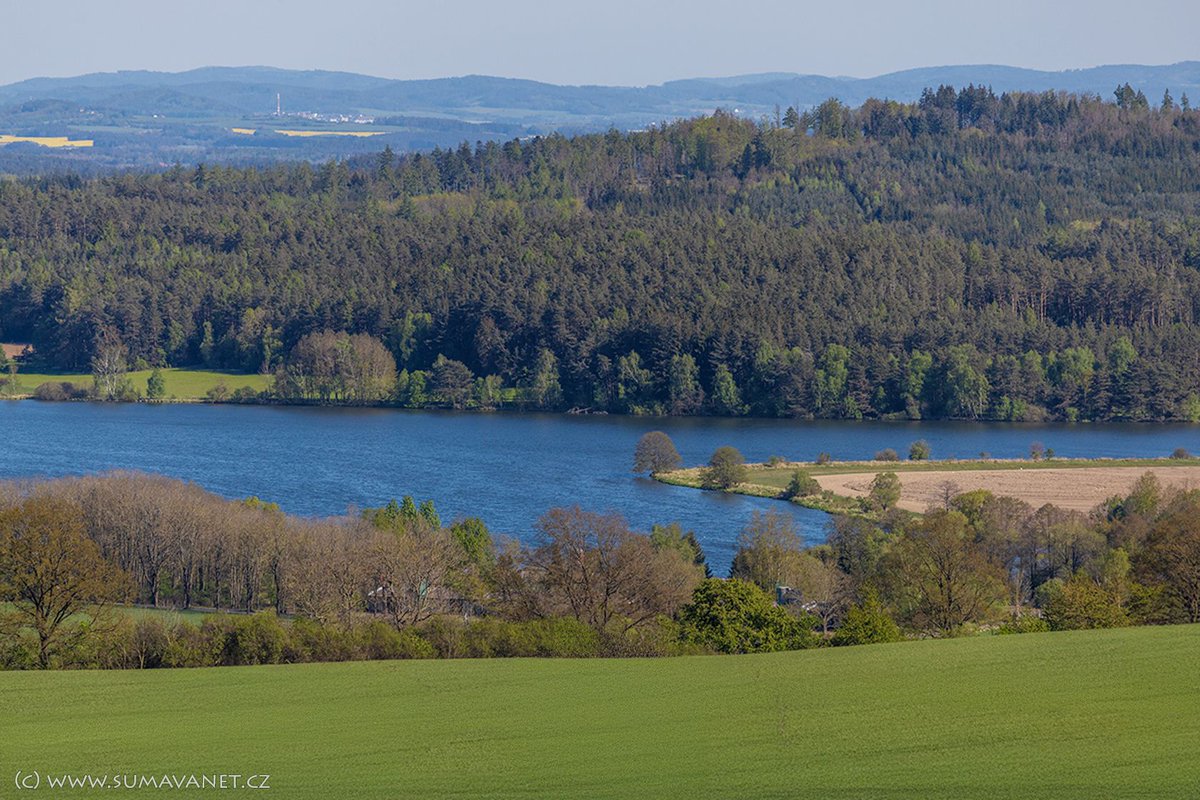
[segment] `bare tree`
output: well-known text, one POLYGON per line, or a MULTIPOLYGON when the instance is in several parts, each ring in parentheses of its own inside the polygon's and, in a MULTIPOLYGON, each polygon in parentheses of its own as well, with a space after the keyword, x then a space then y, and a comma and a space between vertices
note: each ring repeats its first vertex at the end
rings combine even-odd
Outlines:
POLYGON ((648 537, 632 533, 621 516, 589 513, 576 508, 550 510, 538 521, 539 544, 526 554, 530 590, 542 593, 541 613, 570 615, 602 631, 617 619, 625 630, 644 623, 661 614, 669 614, 689 599, 692 590, 701 577, 699 569, 674 548, 655 550, 648 537))

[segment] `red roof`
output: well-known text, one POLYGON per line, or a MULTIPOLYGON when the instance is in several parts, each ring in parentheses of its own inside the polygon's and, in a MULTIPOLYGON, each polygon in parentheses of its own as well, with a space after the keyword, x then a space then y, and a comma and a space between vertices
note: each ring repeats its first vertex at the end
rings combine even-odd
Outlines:
POLYGON ((19 358, 27 354, 33 352, 33 346, 30 344, 16 343, 1 343, 0 347, 7 358, 14 359, 19 358))

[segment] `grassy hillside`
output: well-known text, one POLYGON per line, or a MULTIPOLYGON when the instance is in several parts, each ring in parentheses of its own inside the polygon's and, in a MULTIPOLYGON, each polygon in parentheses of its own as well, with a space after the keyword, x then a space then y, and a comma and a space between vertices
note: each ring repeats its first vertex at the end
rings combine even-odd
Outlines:
MULTIPOLYGON (((162 370, 167 398, 186 400, 203 398, 213 388, 223 381, 230 392, 242 387, 249 387, 257 391, 269 388, 273 379, 271 375, 247 374, 223 371, 169 368, 162 370)), ((91 374, 25 373, 17 372, 17 394, 32 394, 38 385, 48 381, 60 381, 71 382, 78 386, 89 387, 93 384, 91 374)), ((129 372, 129 379, 137 390, 145 394, 150 370, 129 372)))
POLYGON ((1194 747, 1200 736, 1200 625, 950 640, 742 657, 703 657, 654 660, 388 662, 145 672, 0 674, 0 735, 4 740, 2 786, 9 787, 15 770, 169 773, 199 772, 270 773, 275 797, 367 797, 515 797, 996 798, 1195 797, 1200 780, 1194 747))

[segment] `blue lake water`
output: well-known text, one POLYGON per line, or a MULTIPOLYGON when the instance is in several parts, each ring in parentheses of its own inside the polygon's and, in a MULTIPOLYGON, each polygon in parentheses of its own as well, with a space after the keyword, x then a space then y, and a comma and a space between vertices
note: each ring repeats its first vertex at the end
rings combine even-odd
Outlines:
POLYGON ((727 570, 736 537, 755 509, 791 512, 806 538, 815 542, 825 537, 826 515, 776 501, 670 487, 630 474, 632 450, 644 432, 660 428, 673 438, 686 464, 701 464, 718 445, 735 445, 752 462, 774 455, 808 461, 824 450, 837 459, 862 459, 887 446, 904 455, 910 443, 921 437, 931 444, 934 458, 1027 455, 1030 443, 1038 440, 1062 457, 1163 457, 1179 446, 1200 453, 1200 427, 1184 425, 1037 425, 947 422, 856 422, 421 412, 384 409, 332 409, 292 407, 6 402, 0 402, 0 478, 70 475, 112 469, 138 469, 187 479, 229 498, 256 495, 301 515, 333 515, 407 494, 434 500, 444 520, 467 515, 481 516, 495 534, 527 538, 537 517, 551 507, 577 504, 588 510, 621 512, 636 529, 647 530, 652 523, 677 521, 696 532, 718 574, 727 570))

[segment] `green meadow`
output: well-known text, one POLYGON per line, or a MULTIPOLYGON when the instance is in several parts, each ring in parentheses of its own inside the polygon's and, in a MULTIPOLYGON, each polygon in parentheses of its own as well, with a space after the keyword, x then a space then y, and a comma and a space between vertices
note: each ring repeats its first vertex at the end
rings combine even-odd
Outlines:
MULTIPOLYGON (((630 660, 502 660, 386 662, 134 672, 0 673, 0 797, 12 792, 15 772, 112 774, 269 773, 271 797, 720 798, 1193 798, 1200 794, 1200 625, 928 641, 763 655, 630 660)), ((124 791, 96 789, 45 796, 124 796, 124 791)))
MULTIPOLYGON (((223 382, 230 392, 246 386, 258 391, 270 388, 273 378, 269 375, 239 373, 224 371, 202 370, 179 368, 167 368, 161 370, 164 380, 167 399, 192 400, 204 398, 210 390, 223 382)), ((39 384, 50 381, 70 382, 77 386, 92 387, 92 376, 88 374, 62 373, 27 373, 17 372, 17 389, 11 393, 21 395, 31 395, 39 384)), ((132 386, 144 395, 151 370, 141 370, 128 373, 132 386)))

